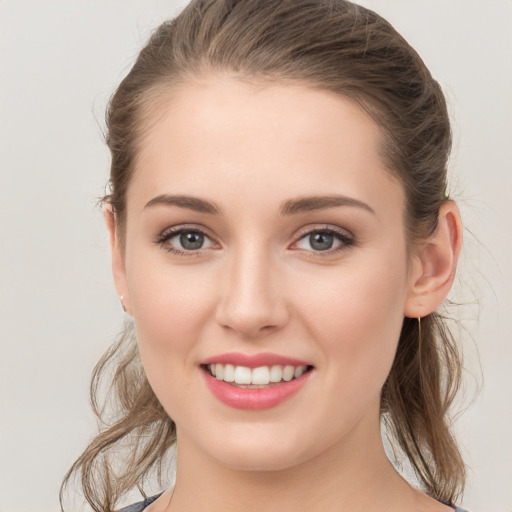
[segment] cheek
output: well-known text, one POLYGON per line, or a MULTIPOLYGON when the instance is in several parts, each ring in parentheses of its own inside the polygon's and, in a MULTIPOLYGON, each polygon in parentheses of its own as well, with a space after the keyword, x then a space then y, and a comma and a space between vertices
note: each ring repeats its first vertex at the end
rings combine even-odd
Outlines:
POLYGON ((160 255, 149 257, 142 255, 133 255, 131 266, 136 272, 130 272, 130 267, 127 267, 129 289, 139 348, 144 367, 150 381, 157 379, 170 380, 173 373, 195 364, 194 348, 205 323, 213 312, 214 293, 212 280, 205 278, 204 274, 191 266, 180 266, 165 264, 165 256, 160 255))
POLYGON ((308 294, 299 298, 297 303, 307 304, 301 316, 307 320, 307 327, 312 336, 317 342, 324 356, 324 363, 332 373, 332 378, 340 381, 349 386, 373 387, 375 391, 380 390, 388 374, 393 361, 403 321, 406 281, 403 263, 390 259, 386 261, 379 261, 378 265, 363 264, 347 267, 328 279, 311 281, 308 294))

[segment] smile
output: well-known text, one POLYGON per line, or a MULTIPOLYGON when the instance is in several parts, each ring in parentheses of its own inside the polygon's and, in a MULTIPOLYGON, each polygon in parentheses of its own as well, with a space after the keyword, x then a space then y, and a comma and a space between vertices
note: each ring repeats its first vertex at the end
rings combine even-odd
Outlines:
POLYGON ((308 367, 304 365, 296 366, 287 365, 283 366, 282 365, 262 366, 256 368, 252 368, 245 366, 238 366, 231 364, 220 364, 218 363, 205 366, 212 376, 219 380, 239 386, 255 389, 282 382, 288 382, 299 377, 307 371, 308 367))
POLYGON ((236 409, 257 410, 272 408, 296 395, 306 384, 315 372, 313 366, 298 360, 271 354, 248 355, 231 353, 211 358, 200 365, 201 373, 208 389, 216 399, 225 405, 236 409))

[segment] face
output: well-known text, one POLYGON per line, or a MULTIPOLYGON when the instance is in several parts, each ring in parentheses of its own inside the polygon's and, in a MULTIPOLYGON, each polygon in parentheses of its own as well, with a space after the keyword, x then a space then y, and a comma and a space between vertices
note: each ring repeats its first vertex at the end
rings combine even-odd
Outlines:
POLYGON ((185 85, 162 100, 147 137, 142 141, 136 169, 128 190, 125 250, 117 249, 116 283, 135 322, 142 363, 155 393, 177 426, 178 444, 228 467, 248 469, 281 469, 308 461, 327 451, 341 449, 378 431, 380 391, 392 365, 410 288, 403 218, 403 189, 384 166, 378 151, 379 129, 357 105, 336 95, 297 85, 257 86, 223 77, 185 85))

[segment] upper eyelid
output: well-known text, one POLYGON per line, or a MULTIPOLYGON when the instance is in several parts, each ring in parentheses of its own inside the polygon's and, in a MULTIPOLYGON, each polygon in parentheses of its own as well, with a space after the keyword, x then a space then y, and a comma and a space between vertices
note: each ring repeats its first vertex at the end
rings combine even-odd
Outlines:
POLYGON ((354 238, 354 236, 349 230, 337 226, 329 225, 317 225, 309 226, 302 228, 296 233, 295 237, 295 241, 300 239, 309 234, 317 232, 328 232, 340 235, 341 236, 345 236, 348 238, 354 238))
MULTIPOLYGON (((315 224, 311 225, 305 226, 296 231, 295 237, 304 235, 312 232, 325 231, 330 231, 351 236, 354 236, 349 230, 336 226, 325 224, 315 224)), ((161 231, 160 235, 175 233, 188 230, 192 231, 196 230, 206 235, 215 237, 208 228, 199 224, 181 224, 174 226, 170 226, 161 231)))
POLYGON ((196 224, 181 224, 183 225, 171 226, 166 228, 157 236, 160 238, 178 234, 184 231, 190 231, 194 232, 195 231, 207 236, 210 238, 216 238, 211 232, 210 230, 203 226, 196 224))
MULTIPOLYGON (((293 236, 291 244, 292 245, 296 243, 304 237, 316 232, 328 232, 346 238, 355 239, 354 235, 347 229, 332 225, 326 224, 315 224, 300 228, 293 236)), ((166 241, 184 231, 196 231, 207 237, 215 243, 221 245, 216 235, 212 234, 208 228, 198 224, 181 224, 183 225, 170 226, 163 230, 157 237, 157 241, 161 242, 166 241)))

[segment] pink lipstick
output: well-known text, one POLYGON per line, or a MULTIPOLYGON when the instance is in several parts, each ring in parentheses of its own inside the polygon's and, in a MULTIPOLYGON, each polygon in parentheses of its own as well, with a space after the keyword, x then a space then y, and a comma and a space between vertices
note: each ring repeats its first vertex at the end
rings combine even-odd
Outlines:
POLYGON ((296 394, 307 382, 312 374, 313 366, 304 361, 271 353, 263 353, 252 355, 237 353, 229 353, 211 357, 201 363, 201 372, 208 388, 217 399, 228 406, 240 409, 253 410, 267 409, 276 406, 296 394))
POLYGON ((203 365, 215 364, 216 363, 238 365, 253 368, 261 366, 285 365, 298 366, 308 366, 310 363, 297 359, 270 353, 261 353, 252 355, 234 352, 211 357, 202 362, 203 365))

